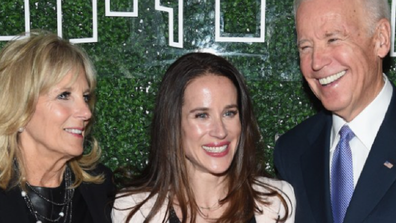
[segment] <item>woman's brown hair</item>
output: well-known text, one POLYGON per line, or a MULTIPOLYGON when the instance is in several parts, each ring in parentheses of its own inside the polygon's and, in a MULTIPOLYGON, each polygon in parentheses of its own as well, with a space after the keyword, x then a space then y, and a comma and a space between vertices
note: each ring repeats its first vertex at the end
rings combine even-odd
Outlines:
MULTIPOLYGON (((189 182, 181 136, 181 112, 183 104, 184 91, 190 82, 198 77, 206 75, 214 75, 223 76, 231 80, 238 92, 238 106, 241 124, 241 134, 234 159, 226 174, 226 182, 228 186, 228 194, 219 204, 227 203, 228 207, 221 218, 217 219, 216 222, 224 222, 245 223, 253 217, 255 213, 262 213, 256 202, 263 204, 268 204, 267 197, 277 196, 282 202, 286 210, 286 214, 283 219, 288 216, 286 201, 278 192, 271 187, 256 180, 260 176, 270 176, 261 169, 257 158, 260 135, 253 111, 251 100, 243 77, 235 67, 222 57, 207 53, 190 53, 181 57, 170 66, 163 77, 157 96, 151 130, 151 145, 148 165, 141 175, 133 179, 131 184, 125 189, 120 197, 124 197, 143 192, 150 193, 146 199, 132 208, 127 219, 127 223, 148 200, 156 196, 156 200, 149 214, 144 222, 149 222, 167 200, 172 201, 177 199, 183 216, 182 223, 186 223, 188 214, 191 222, 195 222, 196 216, 200 212, 194 197, 194 192, 189 182), (258 186, 266 188, 269 192, 263 193, 253 189, 258 186)), ((167 209, 171 208, 172 202, 169 202, 167 209)), ((164 218, 163 222, 169 220, 164 218)))

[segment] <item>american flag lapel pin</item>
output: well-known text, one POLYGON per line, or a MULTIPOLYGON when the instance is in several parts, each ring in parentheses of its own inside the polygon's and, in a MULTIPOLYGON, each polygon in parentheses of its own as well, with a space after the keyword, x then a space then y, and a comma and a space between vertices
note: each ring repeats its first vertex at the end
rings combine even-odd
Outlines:
POLYGON ((388 161, 387 161, 384 163, 384 167, 385 166, 390 169, 393 167, 393 164, 388 161))

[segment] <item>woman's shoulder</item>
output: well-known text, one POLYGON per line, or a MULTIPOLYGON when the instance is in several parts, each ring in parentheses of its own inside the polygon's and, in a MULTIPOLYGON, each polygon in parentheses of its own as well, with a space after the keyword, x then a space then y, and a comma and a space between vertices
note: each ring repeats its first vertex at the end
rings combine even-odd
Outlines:
POLYGON ((256 179, 258 183, 253 187, 257 190, 261 192, 269 192, 270 190, 274 190, 278 192, 283 198, 285 198, 286 202, 292 205, 294 205, 296 200, 295 199, 294 189, 293 188, 291 184, 283 180, 275 179, 276 178, 260 177, 256 178, 256 179))
MULTIPOLYGON (((264 177, 257 177, 256 180, 257 181, 261 184, 263 184, 269 187, 269 188, 284 192, 286 194, 292 194, 294 197, 294 190, 292 186, 292 185, 285 181, 274 178, 264 177)), ((261 187, 257 187, 256 189, 260 190, 261 189, 265 189, 261 187)))
MULTIPOLYGON (((129 208, 138 204, 145 200, 150 194, 149 192, 131 193, 127 192, 127 190, 122 190, 118 193, 117 193, 114 206, 116 205, 122 208, 129 208)), ((155 196, 148 200, 149 204, 151 200, 155 200, 156 199, 156 195, 153 195, 155 196)))
MULTIPOLYGON (((111 215, 113 223, 114 222, 126 222, 126 220, 133 207, 134 207, 146 198, 147 198, 148 194, 149 193, 141 193, 131 194, 125 191, 125 190, 118 193, 114 202, 112 211, 111 215)), ((139 212, 136 217, 134 218, 139 217, 139 221, 143 219, 139 212)))
MULTIPOLYGON (((268 218, 268 216, 276 217, 285 215, 286 211, 286 205, 288 210, 288 217, 286 221, 287 223, 294 222, 295 215, 296 201, 293 187, 288 182, 281 180, 273 178, 263 177, 256 178, 257 183, 254 187, 257 191, 266 193, 274 190, 278 192, 282 199, 277 196, 268 197, 264 200, 271 202, 266 205, 258 202, 258 204, 264 212, 261 218, 268 218), (284 200, 285 204, 281 201, 284 200)), ((256 218, 260 218, 260 216, 256 216, 256 218)))
POLYGON ((113 175, 111 169, 102 164, 98 164, 92 169, 90 169, 85 172, 90 175, 92 177, 102 175, 104 179, 100 181, 98 180, 85 181, 79 185, 80 190, 85 194, 89 194, 93 195, 108 199, 113 200, 114 197, 116 192, 116 186, 113 179, 113 175))
MULTIPOLYGON (((117 194, 114 204, 112 212, 112 218, 113 222, 125 222, 128 215, 134 207, 142 202, 150 196, 150 192, 143 192, 130 194, 125 190, 117 194)), ((148 201, 144 203, 137 213, 133 216, 129 222, 143 222, 144 220, 149 214, 157 199, 157 195, 153 195, 148 201)), ((162 220, 167 212, 166 209, 166 204, 163 204, 161 209, 159 211, 154 217, 152 222, 156 222, 161 219, 162 220)))
POLYGON ((112 176, 112 172, 110 168, 109 168, 103 164, 101 163, 97 163, 99 164, 96 164, 94 168, 90 170, 86 171, 90 174, 95 176, 98 175, 103 174, 105 177, 112 176))
POLYGON ((93 177, 101 175, 103 176, 103 182, 91 183, 84 182, 83 186, 84 185, 91 188, 106 188, 113 198, 116 192, 116 186, 114 182, 112 170, 103 164, 100 163, 96 165, 92 169, 86 170, 86 173, 93 177))

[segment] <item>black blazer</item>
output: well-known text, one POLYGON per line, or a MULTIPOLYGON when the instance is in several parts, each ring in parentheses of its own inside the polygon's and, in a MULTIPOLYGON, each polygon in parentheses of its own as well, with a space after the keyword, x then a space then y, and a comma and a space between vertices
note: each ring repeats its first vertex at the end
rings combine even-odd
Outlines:
MULTIPOLYGON (((115 188, 112 177, 112 173, 110 169, 101 164, 99 164, 96 169, 91 172, 92 175, 103 173, 105 177, 105 181, 101 184, 91 184, 83 183, 77 188, 80 192, 87 204, 88 208, 95 223, 110 223, 111 221, 110 214, 115 193, 115 188)), ((22 197, 19 188, 14 188, 9 191, 0 190, 0 223, 29 223, 28 218, 29 214, 30 214, 22 197)))
MULTIPOLYGON (((294 188, 297 202, 296 223, 333 223, 330 199, 329 160, 330 133, 332 125, 331 113, 323 111, 308 119, 280 137, 276 144, 274 154, 274 163, 278 176, 292 184, 294 188)), ((343 223, 380 223, 396 222, 396 95, 395 87, 393 85, 393 93, 391 101, 383 122, 376 137, 357 184, 343 223), (394 165, 391 169, 383 165, 387 160, 394 165)))

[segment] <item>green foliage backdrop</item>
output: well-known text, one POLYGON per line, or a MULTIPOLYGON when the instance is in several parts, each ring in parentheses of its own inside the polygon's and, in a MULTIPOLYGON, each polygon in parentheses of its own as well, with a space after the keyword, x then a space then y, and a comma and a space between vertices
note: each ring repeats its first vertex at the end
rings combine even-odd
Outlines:
MULTIPOLYGON (((177 48, 168 46, 168 13, 155 10, 155 0, 139 0, 138 5, 138 17, 110 17, 105 15, 105 1, 99 0, 97 4, 98 14, 98 42, 81 44, 94 62, 98 75, 96 118, 93 135, 98 139, 103 150, 103 162, 113 169, 126 165, 141 169, 146 162, 149 139, 148 133, 156 93, 161 76, 169 64, 183 54, 200 49, 205 49, 228 58, 245 76, 254 102, 255 110, 265 145, 266 163, 268 170, 272 173, 272 152, 276 137, 294 126, 315 112, 316 104, 309 90, 304 86, 298 66, 298 55, 295 44, 294 17, 292 13, 292 1, 267 0, 265 14, 265 43, 232 43, 215 41, 215 0, 184 0, 184 48, 177 48)), ((260 32, 260 0, 234 0, 221 2, 221 10, 222 32, 224 36, 258 36, 260 32)), ((62 1, 63 22, 62 29, 64 38, 80 38, 93 36, 92 2, 87 0, 62 1)), ((0 35, 14 35, 24 32, 24 0, 2 0, 0 6, 0 35)), ((31 0, 29 4, 31 29, 41 28, 57 32, 56 13, 56 0, 31 0)), ((111 0, 111 11, 133 11, 133 0, 111 0)), ((175 28, 174 35, 177 42, 177 14, 178 0, 169 0, 160 4, 175 10, 175 28)), ((396 80, 394 72, 394 60, 389 58, 387 72, 392 80, 396 80)), ((7 42, 0 42, 1 47, 7 42)))

